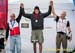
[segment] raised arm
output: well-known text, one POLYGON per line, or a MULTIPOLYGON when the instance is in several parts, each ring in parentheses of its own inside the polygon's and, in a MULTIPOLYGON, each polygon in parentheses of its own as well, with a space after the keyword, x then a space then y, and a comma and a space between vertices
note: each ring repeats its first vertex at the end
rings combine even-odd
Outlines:
POLYGON ((54 8, 54 4, 52 7, 52 13, 55 18, 57 16, 54 8))
POLYGON ((24 5, 25 4, 21 3, 21 7, 23 16, 30 19, 31 18, 31 14, 25 13, 24 9, 24 5))
POLYGON ((17 22, 19 23, 23 14, 23 7, 22 9, 20 4, 20 9, 18 17, 16 19, 17 22))
POLYGON ((42 13, 44 17, 44 18, 50 15, 52 10, 53 2, 54 1, 50 1, 50 3, 49 7, 48 12, 44 13, 42 13))

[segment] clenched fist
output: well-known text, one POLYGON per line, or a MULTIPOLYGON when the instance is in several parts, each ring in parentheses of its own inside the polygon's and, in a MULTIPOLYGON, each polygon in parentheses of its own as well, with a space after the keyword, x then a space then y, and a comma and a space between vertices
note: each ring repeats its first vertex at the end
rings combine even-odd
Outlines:
POLYGON ((53 1, 51 0, 50 2, 50 6, 53 6, 53 1))
POLYGON ((24 4, 22 2, 20 5, 21 8, 24 8, 24 4))

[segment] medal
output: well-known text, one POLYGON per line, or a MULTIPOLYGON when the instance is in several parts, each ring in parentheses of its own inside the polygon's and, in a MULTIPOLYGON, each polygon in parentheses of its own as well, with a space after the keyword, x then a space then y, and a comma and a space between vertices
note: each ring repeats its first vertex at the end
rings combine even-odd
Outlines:
POLYGON ((15 23, 15 22, 14 20, 12 23, 11 21, 12 29, 12 31, 15 23))
POLYGON ((38 22, 38 20, 35 20, 35 22, 38 22))

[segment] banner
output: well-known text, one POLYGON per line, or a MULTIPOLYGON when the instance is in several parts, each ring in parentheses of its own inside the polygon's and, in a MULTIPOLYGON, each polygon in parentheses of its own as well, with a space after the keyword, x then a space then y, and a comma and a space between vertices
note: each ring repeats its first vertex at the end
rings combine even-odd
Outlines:
POLYGON ((0 0, 0 28, 2 28, 6 29, 7 22, 8 12, 8 0, 0 0))

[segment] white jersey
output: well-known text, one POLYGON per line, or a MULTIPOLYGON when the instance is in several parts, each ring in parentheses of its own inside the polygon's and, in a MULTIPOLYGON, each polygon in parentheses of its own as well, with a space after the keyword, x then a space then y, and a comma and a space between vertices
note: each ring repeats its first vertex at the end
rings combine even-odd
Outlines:
POLYGON ((56 28, 57 32, 62 32, 67 33, 67 22, 68 22, 65 18, 63 21, 60 17, 58 21, 56 24, 56 28))
POLYGON ((10 20, 9 25, 10 29, 12 29, 19 26, 19 25, 16 20, 11 22, 10 20), (13 27, 12 25, 13 23, 13 27))

